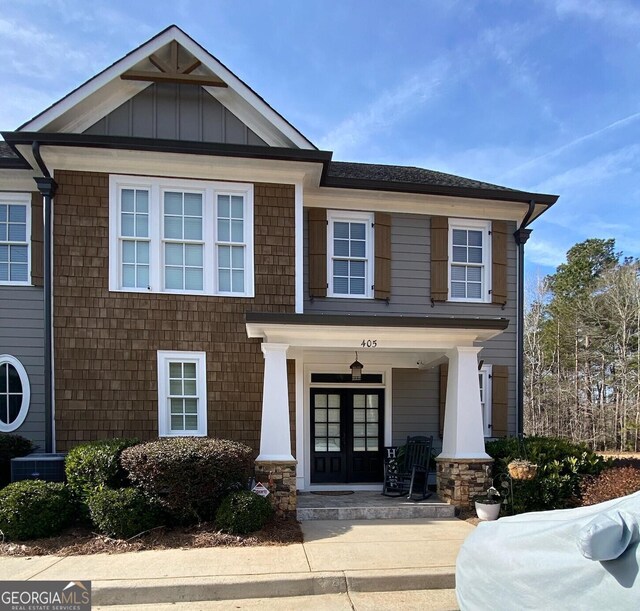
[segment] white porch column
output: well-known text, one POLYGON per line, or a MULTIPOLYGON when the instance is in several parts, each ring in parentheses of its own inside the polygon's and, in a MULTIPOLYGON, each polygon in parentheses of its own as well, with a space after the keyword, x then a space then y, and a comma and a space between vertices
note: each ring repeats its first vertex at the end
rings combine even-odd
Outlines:
POLYGON ((446 402, 442 452, 437 459, 491 459, 485 451, 485 446, 480 396, 477 355, 481 348, 457 346, 446 353, 449 360, 446 402))
POLYGON ((270 343, 262 343, 261 347, 265 361, 263 389, 260 453, 255 462, 295 462, 291 452, 289 402, 286 357, 288 344, 270 343))

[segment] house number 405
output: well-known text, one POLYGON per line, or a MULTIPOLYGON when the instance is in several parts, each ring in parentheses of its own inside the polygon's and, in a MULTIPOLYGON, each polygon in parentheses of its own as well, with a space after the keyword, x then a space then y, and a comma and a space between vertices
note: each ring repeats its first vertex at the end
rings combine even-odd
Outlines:
POLYGON ((366 348, 376 348, 377 346, 377 340, 375 339, 363 339, 361 343, 361 347, 366 348))

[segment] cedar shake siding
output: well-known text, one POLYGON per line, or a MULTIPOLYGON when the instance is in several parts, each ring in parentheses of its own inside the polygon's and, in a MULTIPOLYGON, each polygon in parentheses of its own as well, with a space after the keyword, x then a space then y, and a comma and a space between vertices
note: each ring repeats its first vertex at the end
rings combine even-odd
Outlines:
MULTIPOLYGON (((109 174, 57 171, 55 177, 59 187, 54 204, 54 316, 56 436, 59 450, 63 451, 82 441, 119 436, 134 436, 146 441, 158 437, 157 350, 206 352, 207 371, 208 435, 242 441, 257 450, 259 443, 264 362, 259 340, 246 338, 245 313, 249 311, 293 313, 295 309, 294 246, 294 186, 288 185, 256 184, 254 188, 254 218, 255 298, 245 298, 115 292, 108 291, 109 205, 109 174)), ((292 383, 294 371, 292 362, 288 371, 292 383)))

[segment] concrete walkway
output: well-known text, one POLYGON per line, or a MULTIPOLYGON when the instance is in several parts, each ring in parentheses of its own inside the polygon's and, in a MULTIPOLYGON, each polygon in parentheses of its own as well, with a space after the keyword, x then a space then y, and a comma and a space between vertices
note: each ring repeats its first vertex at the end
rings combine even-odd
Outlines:
POLYGON ((417 599, 415 609, 455 609, 454 582, 455 561, 460 545, 474 527, 458 519, 417 519, 411 520, 313 521, 302 523, 305 543, 279 547, 217 548, 153 551, 107 555, 21 558, 0 557, 0 574, 6 580, 92 580, 93 602, 95 606, 191 603, 191 608, 216 609, 204 601, 233 601, 236 608, 253 608, 258 599, 314 596, 315 608, 340 609, 346 593, 353 609, 385 608, 383 601, 377 599, 377 605, 368 606, 374 594, 389 602, 388 609, 415 608, 408 603, 403 608, 395 592, 403 591, 417 599), (366 593, 372 593, 357 605, 355 598, 366 593), (234 603, 249 599, 244 607, 234 603), (384 592, 394 592, 393 598, 385 597, 384 592), (428 607, 429 598, 436 606, 428 607), (339 597, 331 602, 327 597, 339 597))

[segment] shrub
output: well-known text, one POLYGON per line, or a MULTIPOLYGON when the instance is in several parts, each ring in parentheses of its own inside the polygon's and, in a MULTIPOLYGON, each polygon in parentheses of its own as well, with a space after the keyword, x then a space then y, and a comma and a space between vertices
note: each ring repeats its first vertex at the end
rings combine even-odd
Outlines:
POLYGON ((215 521, 218 528, 225 532, 233 534, 247 534, 261 529, 272 516, 274 511, 270 503, 267 499, 247 490, 242 490, 231 493, 223 500, 216 514, 215 521))
POLYGON ((120 464, 120 454, 125 449, 139 442, 134 439, 116 438, 89 442, 73 447, 69 452, 65 460, 65 470, 69 488, 77 499, 85 503, 92 492, 102 487, 118 488, 130 485, 126 472, 120 464))
MULTIPOLYGON (((513 487, 513 513, 564 508, 577 505, 580 501, 580 483, 585 476, 596 475, 609 465, 609 461, 593 452, 584 444, 571 442, 565 439, 540 437, 527 437, 523 439, 509 438, 487 442, 486 451, 495 461, 493 472, 494 480, 498 483, 500 475, 507 473, 507 464, 514 459, 525 458, 538 465, 538 471, 536 479, 516 482, 513 487)), ((509 513, 511 508, 504 508, 509 513)))
POLYGON ((28 539, 53 536, 57 534, 70 523, 73 515, 73 506, 70 493, 65 484, 33 480, 26 480, 10 484, 0 491, 0 529, 9 539, 28 539))
POLYGON ((227 440, 207 438, 184 438, 164 439, 135 446, 123 451, 121 459, 123 466, 128 470, 131 481, 146 493, 148 497, 168 512, 173 519, 181 523, 189 523, 212 520, 222 499, 232 490, 244 487, 249 474, 249 462, 253 450, 242 444, 227 440))
POLYGON ((616 467, 604 471, 597 476, 585 479, 581 486, 582 500, 583 505, 592 505, 631 494, 640 490, 640 469, 630 466, 616 467))
POLYGON ((140 490, 133 488, 125 488, 115 489, 103 488, 93 491, 87 501, 92 522, 101 533, 111 537, 127 539, 161 524, 161 514, 158 508, 154 506, 140 490))
POLYGON ((11 482, 11 467, 10 462, 12 458, 26 456, 36 449, 30 440, 18 435, 0 433, 0 488, 2 488, 11 482))

